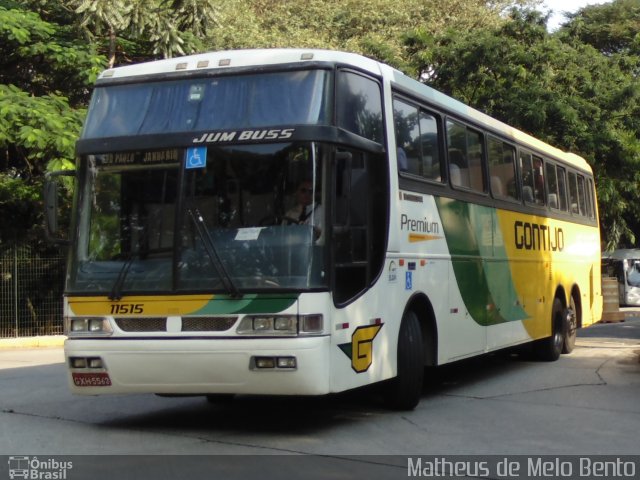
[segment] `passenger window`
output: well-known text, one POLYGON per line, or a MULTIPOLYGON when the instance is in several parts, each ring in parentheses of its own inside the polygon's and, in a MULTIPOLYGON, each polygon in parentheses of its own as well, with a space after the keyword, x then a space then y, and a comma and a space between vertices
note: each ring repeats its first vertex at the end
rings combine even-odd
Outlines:
POLYGON ((437 181, 441 181, 441 170, 439 144, 438 137, 438 122, 436 117, 426 112, 420 111, 420 144, 421 148, 420 167, 420 174, 427 179, 437 181))
POLYGON ((480 192, 486 192, 486 183, 484 178, 482 161, 484 155, 483 148, 482 134, 476 131, 454 121, 447 120, 447 144, 449 167, 449 174, 452 186, 467 188, 480 192))
POLYGON ((581 175, 577 175, 578 191, 578 199, 579 213, 583 216, 587 216, 587 210, 585 196, 585 178, 581 175))
POLYGON ((488 143, 488 154, 490 181, 491 192, 495 198, 502 199, 510 199, 515 200, 519 199, 518 192, 516 187, 515 158, 515 148, 497 139, 490 137, 488 143))
POLYGON ((594 192, 593 183, 592 179, 588 179, 588 189, 586 194, 587 196, 588 214, 589 218, 595 218, 595 203, 593 193, 594 192))
POLYGON ((567 212, 568 210, 567 200, 566 171, 563 167, 557 166, 558 193, 559 207, 561 211, 567 212))
POLYGON ((363 137, 379 143, 383 143, 383 129, 381 92, 379 84, 372 79, 349 71, 339 71, 337 86, 337 116, 338 126, 363 137))
POLYGON ((543 164, 542 159, 527 152, 521 152, 520 157, 520 165, 522 174, 523 192, 523 199, 528 203, 541 206, 545 205, 544 192, 544 183, 543 164))
POLYGON ((394 119, 397 149, 398 171, 422 177, 428 180, 441 181, 441 174, 438 132, 438 122, 436 117, 408 103, 394 99, 394 119))
POLYGON ((576 174, 572 172, 568 172, 569 188, 569 194, 570 212, 575 215, 578 215, 579 213, 578 195, 576 174))
POLYGON ((556 210, 560 208, 559 195, 558 181, 557 176, 556 166, 549 162, 545 162, 545 169, 547 185, 547 203, 549 207, 556 210))
POLYGON ((398 168, 399 172, 404 172, 418 174, 419 142, 420 132, 418 118, 418 108, 395 99, 393 104, 398 168))

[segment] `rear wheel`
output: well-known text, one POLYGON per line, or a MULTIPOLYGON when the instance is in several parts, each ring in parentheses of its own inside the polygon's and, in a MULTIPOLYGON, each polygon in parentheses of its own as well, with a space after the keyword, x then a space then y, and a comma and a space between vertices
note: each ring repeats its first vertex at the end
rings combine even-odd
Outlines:
POLYGON ((562 351, 565 339, 565 318, 563 305, 559 298, 555 298, 553 303, 551 319, 552 331, 552 336, 537 341, 534 345, 534 350, 539 359, 545 361, 554 361, 558 359, 562 351))
POLYGON ((391 408, 399 410, 410 410, 415 408, 420 400, 422 392, 424 369, 424 346, 418 316, 412 311, 407 311, 402 318, 397 347, 397 376, 385 384, 385 403, 391 408))
POLYGON ((577 331, 578 314, 577 303, 574 296, 572 294, 569 308, 565 310, 563 315, 565 324, 564 340, 562 350, 563 354, 571 353, 575 346, 577 331))

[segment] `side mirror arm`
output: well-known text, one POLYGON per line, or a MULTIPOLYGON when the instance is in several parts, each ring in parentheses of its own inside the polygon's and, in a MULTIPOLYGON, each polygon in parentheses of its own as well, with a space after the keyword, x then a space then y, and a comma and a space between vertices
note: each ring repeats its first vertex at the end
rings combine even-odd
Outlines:
POLYGON ((48 241, 55 244, 66 245, 70 243, 68 239, 61 238, 58 234, 58 188, 59 186, 58 177, 65 176, 71 176, 75 177, 76 173, 75 170, 65 170, 61 171, 51 172, 45 174, 44 190, 43 194, 44 206, 45 234, 48 241))

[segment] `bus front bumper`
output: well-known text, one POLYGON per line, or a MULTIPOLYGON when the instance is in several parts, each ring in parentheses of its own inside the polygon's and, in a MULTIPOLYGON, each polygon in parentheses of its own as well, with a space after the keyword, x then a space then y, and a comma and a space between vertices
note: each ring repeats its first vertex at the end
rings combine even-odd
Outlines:
POLYGON ((176 394, 237 394, 320 395, 329 393, 329 358, 330 336, 317 337, 274 338, 178 339, 68 339, 65 343, 65 353, 70 387, 73 393, 88 395, 139 393, 176 394))

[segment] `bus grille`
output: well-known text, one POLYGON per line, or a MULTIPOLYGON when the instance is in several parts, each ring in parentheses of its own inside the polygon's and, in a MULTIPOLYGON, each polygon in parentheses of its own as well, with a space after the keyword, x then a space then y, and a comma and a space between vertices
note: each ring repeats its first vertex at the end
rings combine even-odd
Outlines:
POLYGON ((200 332, 213 331, 225 331, 231 328, 235 323, 238 317, 182 317, 182 331, 200 332))
MULTIPOLYGON (((183 317, 181 331, 186 332, 219 332, 229 330, 235 323, 238 317, 183 317)), ((125 332, 167 332, 167 318, 163 317, 121 317, 114 319, 118 327, 125 332)))
POLYGON ((115 318, 115 322, 120 329, 127 332, 161 332, 166 331, 166 318, 162 317, 137 317, 135 318, 115 318))

